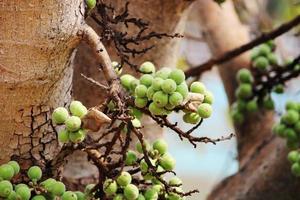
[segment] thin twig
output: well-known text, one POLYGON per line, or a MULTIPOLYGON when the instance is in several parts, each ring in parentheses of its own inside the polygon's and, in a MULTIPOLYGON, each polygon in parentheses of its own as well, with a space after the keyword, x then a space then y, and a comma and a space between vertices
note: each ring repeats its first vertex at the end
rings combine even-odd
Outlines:
POLYGON ((94 84, 99 87, 106 90, 109 90, 109 87, 104 85, 93 79, 89 77, 88 77, 81 73, 81 76, 91 83, 94 84))

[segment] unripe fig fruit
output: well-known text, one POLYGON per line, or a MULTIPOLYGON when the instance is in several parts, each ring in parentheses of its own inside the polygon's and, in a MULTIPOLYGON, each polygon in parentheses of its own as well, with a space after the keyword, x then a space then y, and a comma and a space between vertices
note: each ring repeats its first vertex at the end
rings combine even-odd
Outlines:
POLYGON ((174 80, 176 83, 178 85, 185 81, 185 76, 184 72, 180 69, 175 69, 173 70, 172 70, 169 76, 169 78, 174 80))
POLYGON ((174 177, 169 180, 169 185, 177 186, 182 185, 182 180, 177 177, 177 176, 174 177))
POLYGON ((12 184, 8 181, 6 180, 4 180, 0 182, 0 197, 6 198, 10 195, 13 190, 13 188, 12 184))
POLYGON ((166 170, 173 170, 175 167, 176 162, 175 159, 169 154, 167 153, 163 155, 159 160, 159 162, 160 166, 161 166, 166 170))
POLYGON ((69 133, 69 138, 71 142, 75 143, 79 143, 83 141, 85 139, 86 133, 83 129, 79 129, 78 131, 69 133))
POLYGON ((164 154, 166 153, 168 149, 168 145, 165 140, 161 139, 157 139, 153 144, 153 149, 157 150, 160 154, 164 154))
POLYGON ((273 53, 269 53, 267 56, 267 58, 268 60, 271 65, 278 65, 278 61, 277 56, 273 53))
POLYGON ((148 88, 147 93, 147 98, 150 100, 154 99, 153 98, 154 93, 156 92, 153 88, 153 86, 152 86, 148 88))
POLYGON ((137 128, 140 128, 141 127, 141 123, 139 119, 135 118, 132 120, 131 121, 132 125, 137 128))
POLYGON ((190 85, 190 92, 204 94, 205 90, 206 92, 206 88, 205 86, 202 82, 196 81, 194 82, 190 85))
POLYGON ((144 195, 146 199, 147 200, 157 200, 158 198, 158 193, 155 189, 151 188, 149 189, 147 189, 145 193, 144 194, 144 195))
POLYGON ((2 179, 3 180, 11 180, 15 174, 14 168, 10 165, 8 164, 4 164, 0 166, 0 176, 2 179))
POLYGON ((140 108, 144 108, 147 104, 148 102, 147 98, 142 98, 136 97, 134 102, 136 107, 140 108))
POLYGON ((294 151, 290 151, 288 154, 287 158, 290 163, 295 163, 300 161, 300 155, 298 151, 296 150, 292 150, 294 151))
POLYGON ((140 193, 137 199, 138 200, 145 200, 145 197, 141 194, 140 193))
POLYGON ((271 48, 266 44, 262 44, 258 47, 259 51, 259 55, 262 56, 266 56, 271 53, 271 48))
POLYGON ((300 175, 300 164, 298 163, 294 163, 293 165, 292 163, 291 169, 292 173, 296 176, 299 177, 300 175))
MULTIPOLYGON (((136 149, 139 153, 143 153, 142 146, 140 142, 139 142, 137 143, 136 144, 136 149)), ((148 141, 145 140, 144 142, 146 149, 147 152, 151 150, 151 146, 148 141)))
POLYGON ((299 113, 297 111, 293 110, 288 110, 282 117, 283 122, 287 124, 288 125, 292 125, 299 121, 299 113))
POLYGON ((75 116, 73 116, 69 117, 65 122, 65 125, 68 131, 74 132, 80 129, 81 125, 81 119, 79 117, 75 116))
POLYGON ((88 10, 89 10, 93 9, 96 5, 96 0, 85 0, 88 10))
POLYGON ((204 104, 200 104, 197 111, 200 117, 202 118, 206 118, 210 117, 212 113, 212 109, 211 105, 207 103, 202 103, 204 104))
POLYGON ((31 199, 34 200, 46 200, 46 198, 42 195, 36 195, 31 199))
POLYGON ((199 122, 201 118, 197 113, 187 113, 183 115, 183 121, 186 123, 195 124, 199 123, 199 122))
POLYGON ((279 84, 275 86, 273 90, 274 92, 278 94, 282 94, 284 91, 284 86, 285 85, 279 84))
POLYGON ((171 79, 168 79, 164 80, 161 86, 163 92, 167 93, 165 94, 170 94, 174 92, 175 91, 177 86, 175 81, 171 79))
POLYGON ((66 121, 69 116, 69 114, 67 110, 68 109, 66 109, 63 107, 59 107, 55 109, 52 114, 52 119, 54 123, 58 124, 62 124, 66 121))
POLYGON ((127 74, 125 74, 121 76, 120 79, 121 83, 123 87, 129 90, 130 88, 131 83, 134 79, 135 81, 135 77, 131 76, 133 75, 127 74))
POLYGON ((86 200, 86 198, 84 193, 79 191, 76 191, 75 193, 77 197, 77 200, 86 200))
POLYGON ((20 164, 19 166, 18 162, 14 161, 9 161, 7 164, 11 166, 14 170, 14 175, 18 174, 20 171, 20 164))
POLYGON ((57 181, 55 181, 52 186, 51 189, 51 193, 56 196, 60 196, 59 197, 63 195, 65 193, 66 189, 65 185, 64 184, 64 183, 57 181))
POLYGON ((162 108, 166 105, 167 105, 168 101, 168 95, 161 91, 157 91, 159 92, 155 92, 153 96, 153 101, 157 107, 162 108))
POLYGON ((107 179, 107 181, 106 179, 103 185, 103 190, 105 193, 106 194, 109 196, 111 196, 116 193, 117 189, 117 185, 116 181, 115 181, 111 179, 107 179))
POLYGON ((234 123, 237 124, 241 124, 243 123, 245 119, 243 113, 242 113, 238 110, 235 109, 231 111, 230 114, 232 118, 234 123))
POLYGON ((265 109, 270 110, 274 110, 275 107, 273 99, 269 96, 265 96, 267 97, 263 98, 263 105, 265 109))
POLYGON ((205 91, 204 95, 204 99, 203 103, 207 103, 211 105, 214 101, 214 97, 212 93, 213 92, 207 91, 205 91))
POLYGON ((141 65, 139 70, 143 73, 147 74, 151 74, 155 73, 155 67, 153 63, 149 61, 144 62, 142 65, 141 65))
POLYGON ((114 196, 113 200, 124 200, 125 198, 123 194, 118 194, 114 196))
POLYGON ((253 66, 262 71, 268 70, 267 69, 269 65, 269 62, 267 58, 260 56, 261 57, 257 57, 254 61, 253 66))
POLYGON ((298 104, 297 103, 292 101, 288 101, 285 106, 285 109, 288 110, 293 110, 298 111, 298 104))
POLYGON ((250 84, 242 83, 244 84, 239 84, 241 85, 237 88, 236 93, 236 97, 240 99, 246 99, 252 96, 252 86, 250 84))
POLYGON ((147 96, 147 92, 148 88, 144 85, 138 85, 135 89, 135 95, 138 97, 143 98, 147 96))
POLYGON ((134 165, 137 161, 137 157, 134 151, 129 150, 126 154, 125 164, 128 166, 134 165))
POLYGON ((247 102, 246 106, 246 110, 249 112, 254 112, 258 111, 258 106, 257 101, 258 100, 254 99, 252 100, 248 102, 247 102))
POLYGON ((152 102, 149 106, 149 111, 150 111, 152 115, 158 115, 156 116, 166 115, 167 113, 167 111, 163 108, 158 107, 156 104, 157 103, 152 102))
POLYGON ((130 84, 130 89, 129 87, 130 91, 135 92, 136 87, 139 85, 140 85, 140 81, 137 79, 133 79, 135 80, 132 80, 130 84))
POLYGON ((296 132, 291 128, 287 128, 284 130, 284 134, 287 139, 291 141, 297 141, 298 140, 298 136, 296 132))
POLYGON ((284 124, 280 123, 276 124, 275 124, 272 129, 273 133, 274 133, 279 136, 282 137, 286 136, 284 134, 284 130, 285 132, 286 126, 284 124))
POLYGON ((157 91, 161 90, 161 87, 164 81, 165 80, 159 77, 155 77, 153 80, 152 84, 153 90, 157 91))
POLYGON ((77 200, 77 197, 75 193, 71 191, 67 191, 62 195, 61 200, 77 200))
POLYGON ((68 143, 69 141, 69 132, 65 129, 61 130, 58 134, 58 138, 59 142, 64 143, 68 143))
POLYGON ((87 112, 88 112, 86 107, 79 101, 72 101, 69 107, 70 109, 70 113, 71 111, 72 115, 82 118, 83 116, 87 114, 87 112))
POLYGON ((165 68, 161 68, 160 70, 156 72, 155 77, 159 77, 163 79, 167 79, 169 76, 171 72, 171 69, 169 68, 163 67, 165 68))
POLYGON ((174 106, 175 106, 175 107, 180 105, 183 101, 183 96, 178 92, 173 92, 169 97, 169 103, 174 106))
POLYGON ((243 83, 253 83, 254 79, 251 72, 249 72, 251 71, 245 68, 241 69, 240 69, 237 74, 237 77, 236 78, 238 82, 243 83))
POLYGON ((20 186, 22 187, 18 187, 16 190, 16 192, 17 196, 18 196, 23 200, 29 200, 31 196, 31 190, 26 186, 20 186))
POLYGON ((127 172, 123 171, 119 177, 118 176, 117 181, 118 185, 122 186, 123 187, 124 187, 131 183, 132 179, 131 175, 127 172))
POLYGON ((140 84, 144 85, 148 87, 150 87, 152 85, 153 77, 153 76, 149 74, 145 74, 141 76, 140 79, 140 84))
POLYGON ((185 100, 188 95, 188 93, 189 93, 187 84, 185 82, 181 83, 181 84, 177 86, 176 91, 177 92, 178 92, 183 96, 183 100, 184 98, 185 100))
POLYGON ((137 187, 135 185, 131 184, 127 185, 124 189, 124 195, 126 198, 127 199, 137 199, 139 195, 139 191, 137 187))
POLYGON ((27 172, 28 177, 33 181, 37 181, 41 179, 42 175, 42 171, 40 167, 36 166, 32 166, 32 168, 31 166, 27 172))

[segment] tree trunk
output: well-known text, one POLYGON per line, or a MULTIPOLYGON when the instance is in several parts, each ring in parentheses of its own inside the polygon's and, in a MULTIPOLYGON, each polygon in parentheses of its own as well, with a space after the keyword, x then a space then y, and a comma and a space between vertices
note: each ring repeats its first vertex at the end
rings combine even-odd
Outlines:
POLYGON ((1 0, 0 5, 0 100, 0 147, 1 151, 0 158, 1 163, 5 162, 13 158, 20 159, 24 168, 28 167, 33 162, 37 164, 44 165, 52 158, 59 149, 55 129, 50 120, 51 110, 56 107, 68 104, 71 98, 70 94, 72 86, 72 77, 73 71, 72 67, 73 53, 79 42, 79 38, 77 35, 78 28, 83 19, 83 5, 81 0, 66 0, 64 1, 56 0, 34 1, 26 0, 1 0))
MULTIPOLYGON (((286 160, 287 151, 283 140, 275 137, 271 133, 271 128, 274 122, 273 112, 263 112, 254 115, 248 116, 246 122, 241 126, 235 127, 238 138, 238 148, 240 168, 239 172, 235 175, 221 182, 212 192, 208 199, 215 200, 220 199, 233 200, 248 200, 271 199, 297 199, 298 195, 297 190, 299 183, 291 174, 289 169, 290 165, 286 160)), ((249 38, 247 31, 240 22, 231 1, 228 1, 220 6, 209 0, 204 0, 198 3, 199 13, 199 18, 205 34, 206 40, 211 49, 213 54, 217 56, 225 52, 248 42, 249 38)), ((245 54, 219 67, 220 74, 222 78, 230 103, 234 102, 234 91, 237 86, 235 75, 239 68, 250 67, 248 54, 245 54)))

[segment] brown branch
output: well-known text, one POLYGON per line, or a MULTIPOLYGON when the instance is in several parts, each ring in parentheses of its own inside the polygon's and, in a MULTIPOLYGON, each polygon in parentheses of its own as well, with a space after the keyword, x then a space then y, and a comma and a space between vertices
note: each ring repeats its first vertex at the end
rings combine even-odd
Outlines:
POLYGON ((185 71, 186 77, 189 78, 187 77, 197 76, 205 71, 209 70, 215 65, 221 64, 232 59, 249 50, 267 41, 274 39, 279 36, 287 32, 299 24, 300 24, 300 15, 299 15, 292 20, 288 22, 283 24, 277 28, 272 31, 267 33, 263 33, 262 35, 255 39, 239 47, 227 52, 223 54, 218 57, 209 59, 209 60, 202 64, 196 67, 191 68, 185 71))
POLYGON ((83 36, 84 41, 86 41, 89 46, 93 49, 96 56, 96 60, 98 61, 101 66, 104 75, 106 80, 110 85, 114 80, 118 79, 117 75, 116 74, 113 70, 112 63, 111 65, 111 60, 102 42, 101 43, 101 39, 98 35, 91 27, 86 24, 84 24, 79 34, 83 36))

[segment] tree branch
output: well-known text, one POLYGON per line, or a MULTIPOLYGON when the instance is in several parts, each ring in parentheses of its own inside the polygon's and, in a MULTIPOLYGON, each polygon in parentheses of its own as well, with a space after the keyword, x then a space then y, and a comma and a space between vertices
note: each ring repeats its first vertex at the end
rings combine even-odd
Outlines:
POLYGON ((83 36, 84 41, 86 41, 89 46, 93 49, 96 55, 96 59, 99 63, 101 66, 105 78, 109 84, 118 79, 117 75, 116 74, 113 70, 112 63, 111 65, 111 60, 102 42, 101 43, 101 39, 98 35, 91 27, 86 24, 84 24, 79 34, 83 36))
POLYGON ((249 50, 269 40, 275 39, 277 37, 287 32, 293 28, 294 27, 300 24, 300 15, 299 15, 292 20, 288 22, 283 24, 277 28, 272 31, 267 33, 263 33, 262 35, 255 39, 239 47, 225 53, 218 57, 209 59, 209 60, 199 66, 188 69, 185 73, 187 78, 190 77, 199 75, 205 71, 210 70, 214 65, 221 64, 232 59, 249 50))

